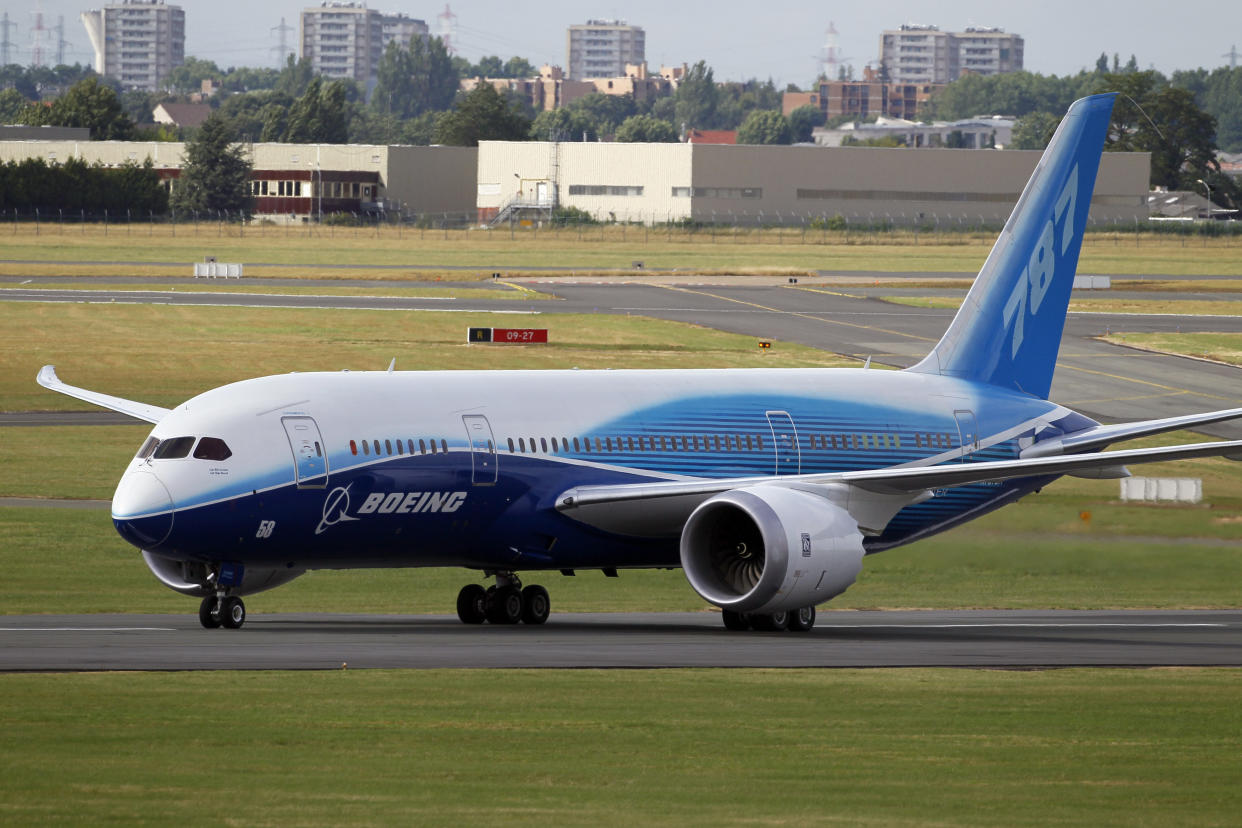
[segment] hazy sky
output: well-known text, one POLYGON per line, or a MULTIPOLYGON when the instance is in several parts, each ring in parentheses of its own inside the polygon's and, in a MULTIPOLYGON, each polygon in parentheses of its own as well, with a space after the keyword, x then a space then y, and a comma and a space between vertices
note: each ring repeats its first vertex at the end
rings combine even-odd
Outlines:
MULTIPOLYGON (((1226 54, 1235 43, 1242 49, 1242 4, 1236 0, 1204 0, 1184 4, 1138 0, 1123 4, 1060 0, 1016 4, 979 0, 829 4, 789 0, 717 0, 711 4, 644 0, 594 4, 577 0, 458 0, 454 2, 460 54, 474 60, 485 54, 521 55, 536 65, 546 62, 565 65, 565 27, 594 18, 621 18, 646 30, 647 61, 654 66, 706 60, 720 81, 755 77, 805 85, 815 76, 830 21, 835 24, 840 52, 858 69, 876 58, 879 32, 909 22, 939 25, 942 30, 959 31, 970 25, 999 27, 1024 36, 1026 69, 1062 75, 1093 65, 1100 52, 1136 55, 1141 67, 1164 71, 1227 65, 1226 54)), ((299 11, 311 4, 294 0, 182 0, 187 19, 187 54, 229 65, 275 65, 280 17, 293 27, 287 42, 296 48, 299 11)), ((84 9, 100 5, 69 0, 0 0, 0 8, 18 28, 10 34, 16 62, 28 63, 34 9, 41 7, 49 28, 63 15, 68 62, 90 62, 93 56, 78 14, 84 9)), ((426 20, 435 33, 444 1, 370 0, 368 7, 426 20)))

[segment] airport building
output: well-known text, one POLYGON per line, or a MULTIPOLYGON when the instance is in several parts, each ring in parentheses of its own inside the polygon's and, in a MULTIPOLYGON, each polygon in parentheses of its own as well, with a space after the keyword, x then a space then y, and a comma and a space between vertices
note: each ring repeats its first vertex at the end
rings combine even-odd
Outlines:
MULTIPOLYGON (((465 215, 474 211, 477 156, 476 148, 366 145, 256 143, 244 145, 253 165, 251 184, 256 217, 280 221, 303 221, 322 215, 345 213, 414 217, 441 214, 465 215)), ((72 157, 109 166, 150 161, 170 188, 175 187, 183 164, 183 143, 70 140, 48 141, 13 140, 0 142, 0 163, 43 157, 48 163, 61 163, 72 157)))
MULTIPOLYGON (((519 142, 480 142, 478 159, 477 208, 480 223, 545 216, 559 206, 581 209, 598 219, 650 224, 686 220, 730 224, 799 225, 816 218, 842 217, 848 222, 910 224, 997 224, 1007 218, 1042 153, 1035 151, 920 150, 855 147, 519 142)), ((1091 210, 1091 220, 1098 223, 1146 219, 1150 159, 1147 153, 1104 153, 1091 210)))
POLYGON ((82 12, 81 17, 94 51, 94 67, 97 73, 117 79, 125 90, 156 91, 162 89, 172 68, 183 64, 185 55, 185 14, 180 6, 166 5, 163 0, 123 0, 98 9, 82 12))

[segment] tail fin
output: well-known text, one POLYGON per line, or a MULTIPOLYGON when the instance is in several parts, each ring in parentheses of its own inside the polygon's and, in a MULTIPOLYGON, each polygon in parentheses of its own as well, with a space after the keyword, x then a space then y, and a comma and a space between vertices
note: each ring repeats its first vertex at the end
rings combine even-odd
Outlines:
POLYGON ((1048 397, 1097 171, 1115 97, 1112 93, 1079 99, 1069 109, 1033 173, 959 311, 941 340, 926 358, 909 370, 958 377, 1022 391, 1043 398, 1048 397))

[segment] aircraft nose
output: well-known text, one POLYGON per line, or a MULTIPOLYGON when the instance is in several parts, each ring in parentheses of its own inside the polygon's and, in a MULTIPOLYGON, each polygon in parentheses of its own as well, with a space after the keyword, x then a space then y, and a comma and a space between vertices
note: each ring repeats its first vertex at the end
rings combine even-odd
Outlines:
POLYGON ((121 480, 112 500, 112 515, 115 526, 120 535, 133 545, 143 549, 148 549, 158 546, 170 535, 173 523, 173 501, 168 490, 154 473, 147 471, 130 471, 121 480))

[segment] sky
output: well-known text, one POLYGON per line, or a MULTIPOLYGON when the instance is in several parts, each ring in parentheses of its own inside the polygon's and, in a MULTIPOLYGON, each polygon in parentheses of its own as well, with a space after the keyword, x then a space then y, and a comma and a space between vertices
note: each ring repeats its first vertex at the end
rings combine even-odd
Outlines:
MULTIPOLYGON (((1123 64, 1133 53, 1142 69, 1155 68, 1167 74, 1175 70, 1229 65, 1227 54, 1235 44, 1242 50, 1242 4, 1236 0, 1203 0, 1185 4, 1136 0, 1124 5, 1083 0, 1043 0, 1018 4, 962 0, 832 4, 790 0, 755 2, 719 0, 708 4, 646 0, 594 4, 577 0, 539 0, 530 4, 505 0, 457 0, 450 5, 456 17, 458 53, 472 60, 490 54, 525 57, 534 64, 566 65, 566 27, 592 18, 619 19, 645 28, 647 61, 652 67, 706 61, 718 80, 772 79, 782 88, 790 82, 805 88, 817 74, 830 23, 835 26, 840 53, 860 76, 862 67, 876 58, 880 32, 910 22, 936 25, 944 31, 960 31, 969 26, 995 26, 1025 38, 1025 68, 1036 73, 1064 75, 1093 66, 1100 52, 1120 54, 1123 64)), ((281 18, 294 29, 285 35, 296 50, 299 12, 310 4, 296 0, 181 0, 187 21, 187 55, 213 60, 222 66, 276 66, 281 18)), ((68 0, 0 0, 0 8, 18 28, 10 32, 15 62, 28 63, 35 10, 41 7, 45 26, 52 27, 63 14, 67 62, 90 63, 93 58, 79 13, 102 4, 68 0)), ((368 7, 425 20, 435 34, 445 1, 369 0, 368 7)))

